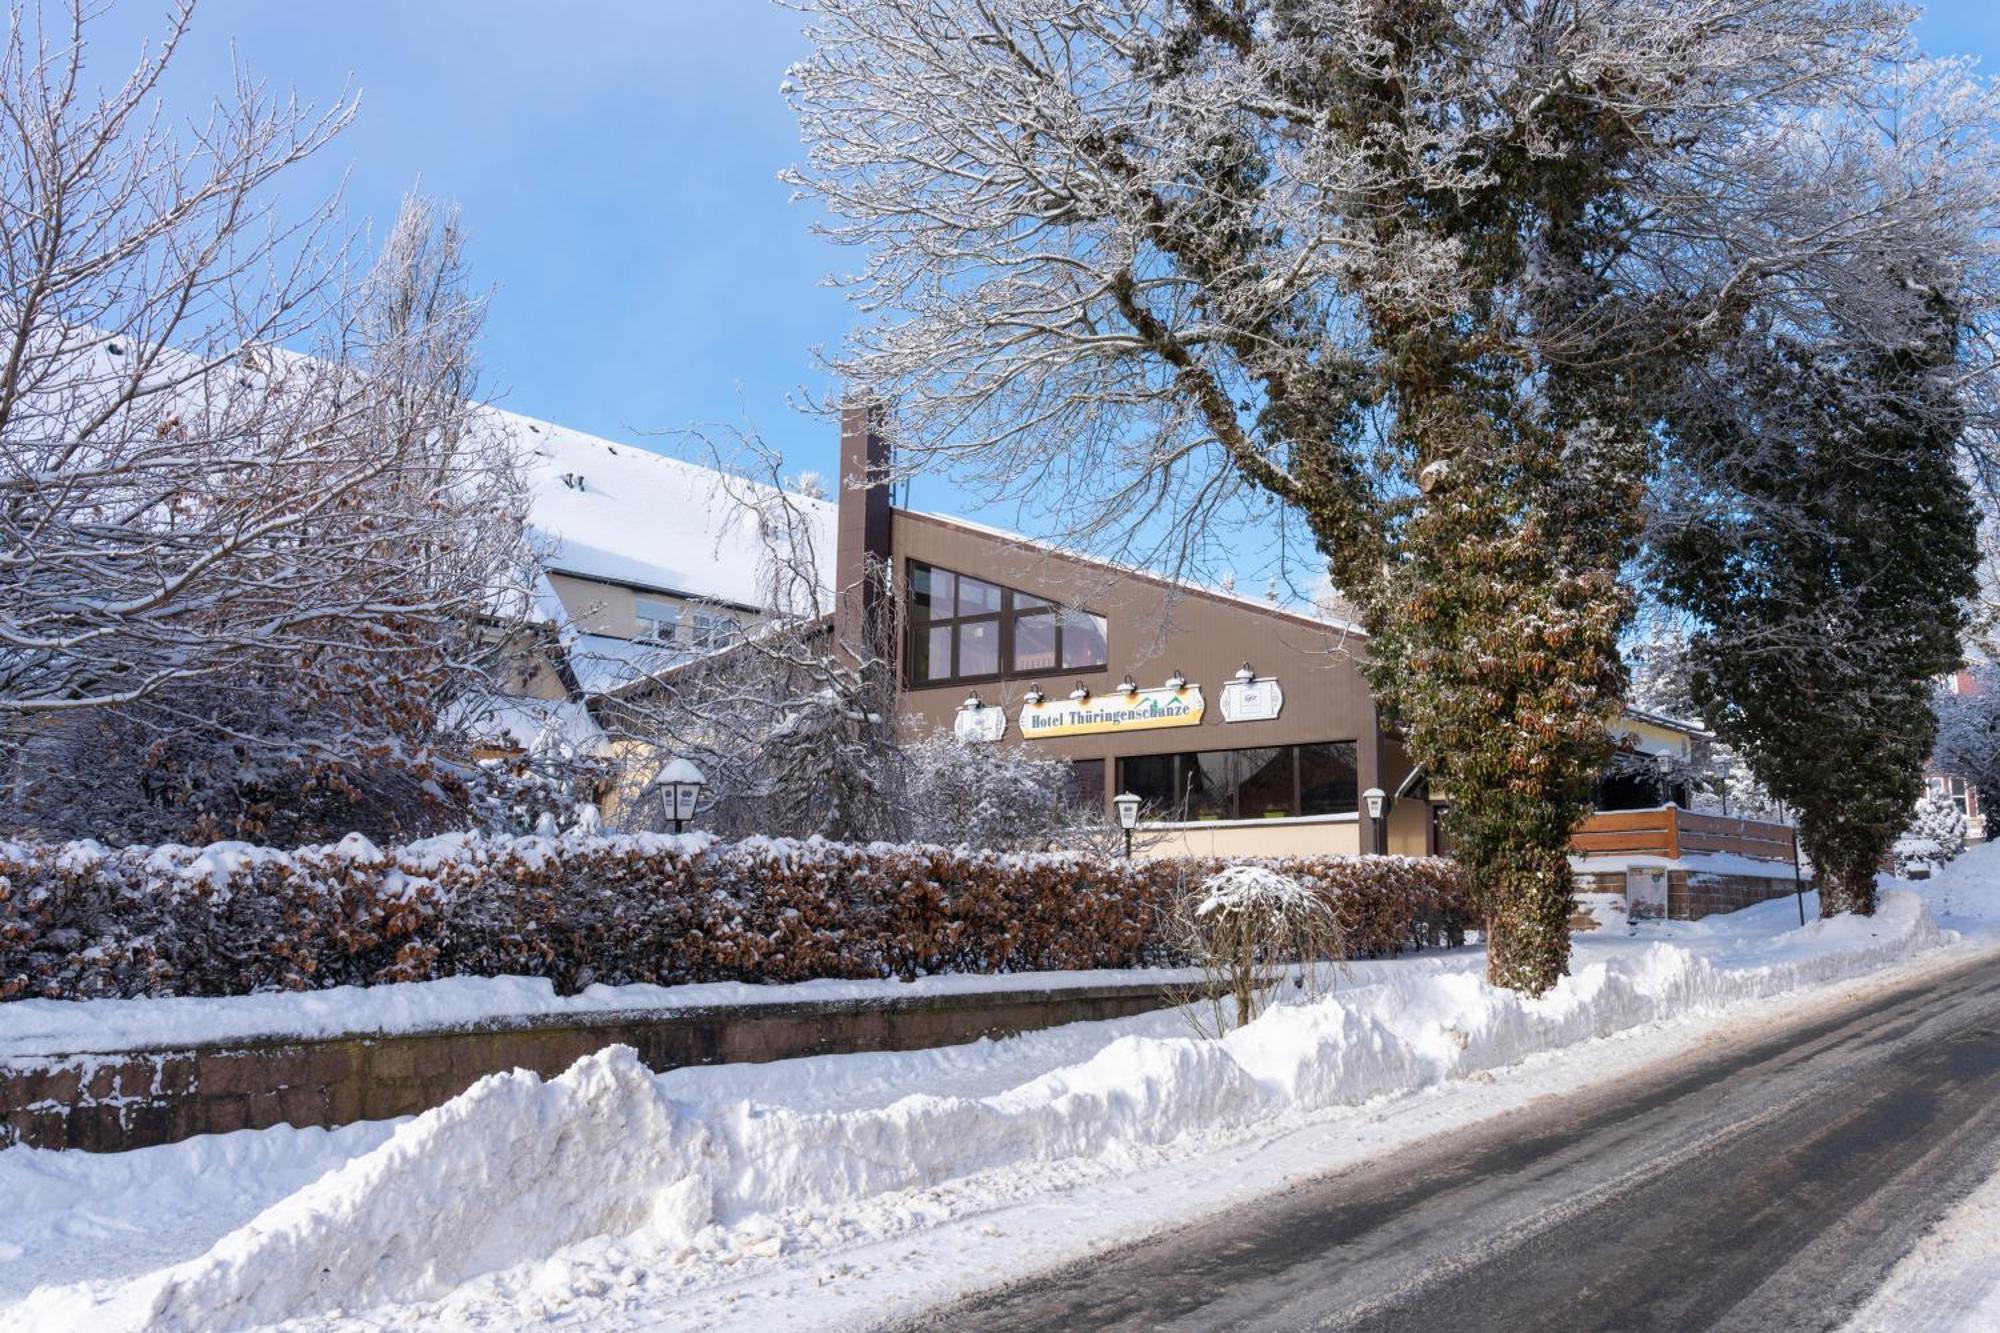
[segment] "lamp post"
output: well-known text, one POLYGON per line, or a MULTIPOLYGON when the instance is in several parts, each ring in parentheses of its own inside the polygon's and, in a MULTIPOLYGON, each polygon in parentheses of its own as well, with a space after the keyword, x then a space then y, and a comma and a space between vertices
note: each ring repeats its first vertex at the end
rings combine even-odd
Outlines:
POLYGON ((1385 847, 1383 816, 1388 800, 1387 793, 1379 787, 1370 787, 1361 796, 1370 821, 1370 850, 1372 854, 1383 854, 1385 847))
POLYGON ((673 824, 675 834, 681 833, 686 823, 694 818, 701 792, 705 785, 705 775, 686 757, 675 756, 659 772, 652 783, 660 795, 665 815, 673 824))
POLYGON ((1128 791, 1120 794, 1113 798, 1113 803, 1116 808, 1120 826, 1124 833, 1125 857, 1128 861, 1132 854, 1134 830, 1136 826, 1141 799, 1128 791))

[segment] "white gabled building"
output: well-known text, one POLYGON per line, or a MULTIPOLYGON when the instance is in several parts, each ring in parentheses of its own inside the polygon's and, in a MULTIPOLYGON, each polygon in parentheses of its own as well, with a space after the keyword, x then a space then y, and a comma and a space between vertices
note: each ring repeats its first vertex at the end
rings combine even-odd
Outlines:
MULTIPOLYGON (((786 536, 767 531, 763 511, 778 495, 771 487, 653 451, 500 410, 487 409, 519 447, 529 489, 529 525, 542 566, 532 615, 541 640, 510 672, 503 696, 482 703, 472 725, 498 748, 528 748, 554 740, 585 749, 598 739, 586 703, 611 689, 731 643, 775 606, 797 601, 782 585, 791 574, 773 555, 786 536)), ((786 510, 802 519, 805 550, 796 559, 817 573, 816 595, 830 606, 835 550, 835 504, 808 494, 786 492, 786 510)))

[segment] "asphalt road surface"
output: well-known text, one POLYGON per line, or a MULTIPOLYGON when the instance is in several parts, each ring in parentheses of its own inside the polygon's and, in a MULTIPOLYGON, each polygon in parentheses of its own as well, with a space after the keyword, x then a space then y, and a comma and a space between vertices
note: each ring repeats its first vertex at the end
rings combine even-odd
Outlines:
POLYGON ((1662 1070, 1536 1105, 1372 1163, 1323 1177, 1189 1227, 927 1316, 917 1327, 959 1330, 1420 1330, 1424 1333, 1549 1330, 1810 1330, 1838 1328, 1931 1223, 2000 1164, 2000 962, 1988 959, 1908 988, 1849 1002, 1810 1022, 1772 1029, 1662 1070))

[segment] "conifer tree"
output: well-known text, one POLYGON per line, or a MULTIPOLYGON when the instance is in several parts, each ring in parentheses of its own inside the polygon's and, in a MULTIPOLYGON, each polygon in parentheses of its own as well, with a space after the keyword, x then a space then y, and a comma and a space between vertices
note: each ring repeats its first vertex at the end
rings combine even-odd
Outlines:
POLYGON ((1967 600, 1976 592, 1977 518, 1957 461, 1963 420, 1953 387, 1959 330, 1946 299, 1933 289, 1900 346, 1861 344, 1850 337, 1748 328, 1705 370, 1713 379, 1675 417, 1675 490, 1657 527, 1654 562, 1664 593, 1702 623, 1692 645, 1695 692, 1717 734, 1741 752, 1770 793, 1797 811, 1801 841, 1817 872, 1823 915, 1875 910, 1875 877, 1923 790, 1922 770, 1937 731, 1930 698, 1936 678, 1960 665, 1967 600))

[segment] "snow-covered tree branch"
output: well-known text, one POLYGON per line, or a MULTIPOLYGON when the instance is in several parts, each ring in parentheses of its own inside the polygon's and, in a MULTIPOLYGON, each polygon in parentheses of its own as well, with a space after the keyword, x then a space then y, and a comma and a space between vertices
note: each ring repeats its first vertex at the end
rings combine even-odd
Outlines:
POLYGON ((129 80, 99 97, 84 90, 91 11, 79 6, 62 33, 38 27, 42 7, 14 5, 1 65, 0 250, 10 296, 0 310, 0 725, 15 820, 120 837, 203 829, 267 833, 303 816, 297 781, 348 802, 365 782, 359 768, 404 775, 411 813, 439 791, 430 750, 436 714, 487 652, 489 620, 519 568, 521 499, 506 449, 478 429, 468 404, 484 298, 467 288, 457 219, 411 199, 371 265, 350 276, 349 246, 332 230, 333 202, 290 222, 273 208, 272 181, 325 145, 349 119, 350 103, 317 114, 242 77, 203 125, 165 124, 152 94, 191 17, 184 5, 129 80))

